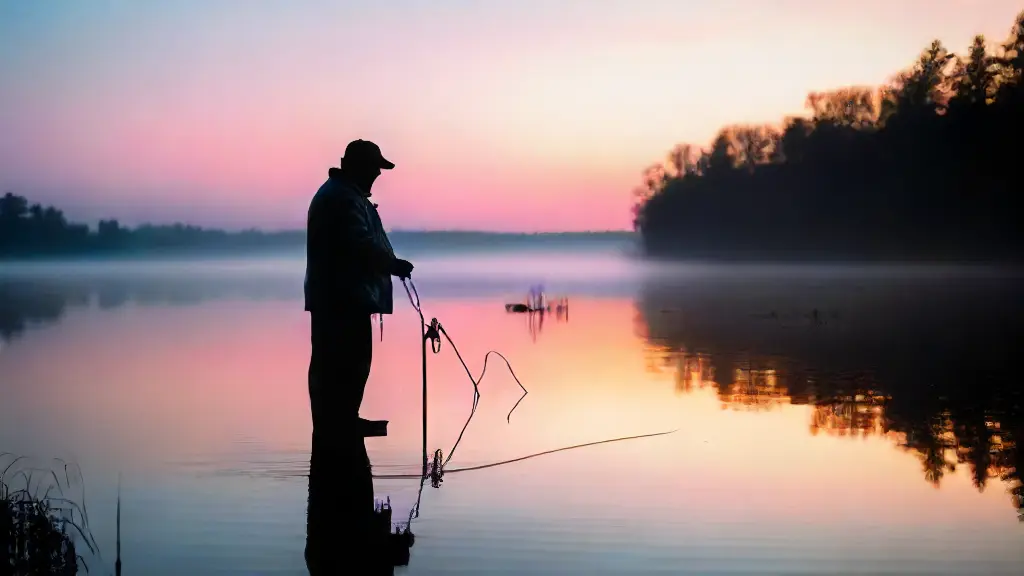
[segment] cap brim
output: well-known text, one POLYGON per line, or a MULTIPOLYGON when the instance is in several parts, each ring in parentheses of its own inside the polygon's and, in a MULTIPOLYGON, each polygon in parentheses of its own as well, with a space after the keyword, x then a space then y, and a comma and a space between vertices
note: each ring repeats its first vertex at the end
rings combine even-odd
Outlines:
POLYGON ((380 163, 380 168, 389 170, 395 168, 395 164, 382 157, 381 156, 380 163))

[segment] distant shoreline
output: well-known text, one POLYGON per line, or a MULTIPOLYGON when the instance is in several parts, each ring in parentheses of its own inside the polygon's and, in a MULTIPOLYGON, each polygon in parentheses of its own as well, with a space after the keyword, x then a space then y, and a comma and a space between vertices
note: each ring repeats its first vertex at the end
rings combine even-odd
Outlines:
MULTIPOLYGON (((826 266, 903 266, 1006 267, 1024 270, 1024 259, 1002 258, 922 256, 914 257, 859 257, 836 254, 823 255, 764 254, 759 256, 731 254, 690 254, 656 255, 644 254, 641 248, 633 244, 613 243, 591 243, 571 245, 532 244, 474 245, 451 247, 438 246, 396 247, 396 252, 414 259, 437 256, 484 255, 491 254, 497 257, 508 252, 529 254, 557 251, 578 252, 582 255, 594 250, 612 250, 620 252, 622 256, 638 261, 666 265, 681 264, 703 266, 727 265, 740 266, 794 266, 803 267, 826 266)), ((304 245, 236 249, 212 247, 154 250, 133 250, 50 254, 34 256, 0 256, 0 263, 17 264, 79 264, 168 262, 193 259, 214 261, 219 260, 277 258, 300 259, 304 258, 304 245)))
MULTIPOLYGON (((257 231, 229 232, 210 230, 208 237, 180 238, 158 243, 135 242, 129 241, 116 245, 63 247, 53 250, 15 251, 0 255, 0 262, 36 262, 76 260, 119 261, 147 258, 259 256, 287 255, 305 252, 305 232, 301 230, 270 232, 257 231)), ((551 232, 523 233, 471 231, 431 231, 395 230, 388 234, 397 251, 412 253, 438 251, 462 253, 483 250, 577 249, 610 248, 636 248, 639 244, 639 234, 628 231, 584 232, 551 232)))

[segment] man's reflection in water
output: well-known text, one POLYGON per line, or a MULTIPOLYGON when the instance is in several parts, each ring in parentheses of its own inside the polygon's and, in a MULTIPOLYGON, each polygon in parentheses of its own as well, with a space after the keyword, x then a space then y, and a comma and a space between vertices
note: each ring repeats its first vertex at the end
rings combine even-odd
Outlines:
POLYGON ((363 438, 356 434, 333 434, 329 436, 313 437, 310 464, 305 559, 310 576, 341 573, 367 575, 394 574, 394 566, 407 563, 410 543, 391 533, 390 512, 376 513, 370 463, 363 438))

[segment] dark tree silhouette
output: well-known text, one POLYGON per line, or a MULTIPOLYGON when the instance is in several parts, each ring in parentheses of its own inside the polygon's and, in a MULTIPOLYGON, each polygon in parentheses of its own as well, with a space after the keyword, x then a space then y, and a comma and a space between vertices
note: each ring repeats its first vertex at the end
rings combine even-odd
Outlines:
MULTIPOLYGON (((95 230, 84 224, 70 223, 59 209, 30 203, 25 198, 9 192, 0 197, 0 259, 98 255, 108 254, 219 253, 264 252, 270 250, 303 250, 305 243, 305 230, 265 231, 251 229, 238 232, 202 228, 185 224, 159 225, 146 224, 133 228, 124 227, 116 220, 100 220, 95 230)), ((572 248, 601 247, 624 249, 635 244, 636 233, 625 231, 547 233, 508 233, 446 230, 429 231, 395 230, 389 234, 393 244, 404 252, 414 253, 426 250, 507 249, 538 247, 572 248)))
POLYGON ((261 249, 278 246, 300 246, 304 237, 302 231, 264 232, 253 230, 230 232, 177 224, 164 226, 144 225, 133 229, 125 228, 116 220, 101 220, 95 230, 84 224, 69 222, 61 210, 51 206, 30 205, 26 198, 8 192, 0 198, 0 257, 32 257, 54 255, 73 255, 130 251, 143 251, 147 252, 176 250, 261 249))
POLYGON ((897 74, 888 85, 876 88, 850 87, 808 95, 806 117, 787 119, 781 128, 734 126, 723 128, 706 150, 683 144, 674 149, 666 167, 647 168, 643 185, 635 193, 634 222, 648 254, 658 256, 749 258, 785 258, 812 257, 865 259, 938 258, 1020 259, 1023 238, 1014 203, 1022 185, 1017 166, 1024 155, 1020 134, 1024 133, 1024 11, 1018 17, 1009 39, 992 54, 982 36, 976 37, 965 56, 954 56, 938 41, 933 42, 910 68, 897 74))

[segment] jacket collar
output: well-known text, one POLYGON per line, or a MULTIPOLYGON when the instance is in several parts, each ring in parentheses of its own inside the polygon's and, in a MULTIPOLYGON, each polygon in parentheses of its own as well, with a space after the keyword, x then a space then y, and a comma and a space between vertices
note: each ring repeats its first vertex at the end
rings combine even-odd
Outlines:
POLYGON ((369 198, 372 194, 372 193, 365 191, 358 185, 347 178, 345 178, 340 168, 333 167, 328 170, 328 176, 330 180, 337 182, 352 190, 364 198, 369 198))

